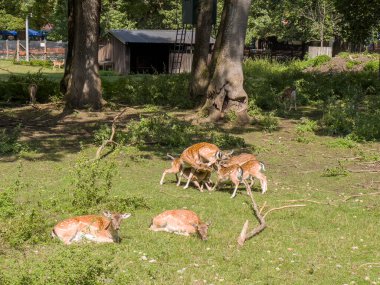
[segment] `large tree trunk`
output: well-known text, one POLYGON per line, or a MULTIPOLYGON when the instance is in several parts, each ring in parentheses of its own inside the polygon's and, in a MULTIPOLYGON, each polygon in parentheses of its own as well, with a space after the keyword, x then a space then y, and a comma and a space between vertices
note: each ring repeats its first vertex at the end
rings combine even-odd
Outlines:
POLYGON ((245 37, 247 25, 249 9, 251 0, 225 0, 222 14, 221 23, 219 28, 211 63, 210 70, 210 82, 207 91, 207 99, 202 111, 207 111, 209 120, 214 121, 218 120, 224 116, 227 112, 234 112, 237 116, 238 121, 242 123, 247 123, 250 119, 247 113, 248 103, 248 97, 243 87, 243 74, 242 65, 245 37))
POLYGON ((68 49, 66 61, 65 73, 61 83, 61 89, 64 93, 67 106, 73 108, 85 108, 90 107, 94 109, 100 109, 102 105, 101 86, 101 81, 99 75, 98 52, 99 27, 100 23, 100 0, 82 0, 82 1, 68 0, 69 15, 68 22, 68 49))
POLYGON ((212 30, 212 23, 213 1, 199 1, 197 9, 197 21, 196 26, 195 45, 192 66, 191 78, 190 83, 190 96, 193 98, 199 97, 203 97, 206 93, 207 87, 209 83, 208 57, 209 53, 211 32, 212 30))

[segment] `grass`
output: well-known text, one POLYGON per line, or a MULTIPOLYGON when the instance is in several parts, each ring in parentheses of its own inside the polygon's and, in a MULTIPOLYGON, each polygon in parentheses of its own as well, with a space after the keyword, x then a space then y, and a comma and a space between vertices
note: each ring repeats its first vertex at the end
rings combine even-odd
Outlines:
MULTIPOLYGON (((376 191, 364 187, 379 178, 377 173, 351 173, 346 176, 323 176, 325 169, 332 169, 338 165, 345 169, 363 167, 360 161, 349 159, 358 155, 369 156, 380 152, 380 143, 360 143, 354 148, 331 148, 335 138, 317 136, 309 144, 301 144, 294 139, 297 135, 297 120, 281 119, 279 128, 270 133, 251 128, 236 130, 253 149, 260 150, 259 159, 265 163, 269 182, 267 194, 261 195, 256 181, 254 196, 260 206, 267 202, 268 208, 291 204, 286 200, 303 199, 334 203, 330 205, 302 202, 306 207, 271 212, 267 217, 268 228, 239 248, 236 241, 245 220, 249 219, 252 228, 257 222, 253 217, 248 198, 242 189, 234 200, 229 198, 232 186, 217 192, 201 193, 193 187, 186 190, 175 187, 174 176, 168 175, 164 184, 160 187, 159 182, 162 171, 171 164, 164 155, 172 149, 151 147, 143 150, 127 147, 111 154, 104 159, 115 164, 110 196, 126 200, 140 199, 145 206, 138 207, 126 206, 133 215, 121 225, 122 244, 85 244, 66 246, 55 240, 50 239, 49 233, 55 222, 76 214, 76 209, 71 206, 72 194, 72 171, 77 160, 83 157, 93 158, 97 147, 82 138, 82 149, 66 147, 61 141, 80 132, 85 125, 83 118, 87 114, 80 112, 59 121, 62 125, 69 124, 61 132, 72 132, 65 137, 56 139, 62 144, 40 141, 38 135, 24 132, 22 140, 35 148, 31 157, 3 156, 0 161, 1 192, 10 187, 16 190, 16 200, 20 209, 13 218, 0 218, 1 228, 13 229, 8 225, 12 220, 14 236, 20 229, 19 220, 28 218, 32 209, 45 221, 41 225, 39 219, 34 220, 42 237, 34 243, 30 240, 15 247, 0 237, 0 283, 5 284, 308 284, 368 284, 368 279, 375 284, 380 284, 380 274, 378 268, 364 264, 380 261, 379 243, 380 237, 379 212, 380 196, 365 196, 343 202, 343 198, 349 195, 376 191), (188 208, 198 213, 203 220, 212 222, 209 232, 209 239, 206 243, 195 237, 186 237, 163 233, 151 232, 148 228, 153 217, 165 209, 188 208), (76 118, 81 122, 76 129, 70 128, 76 118)), ((89 213, 101 213, 101 204, 99 209, 88 209, 89 213)), ((176 112, 179 119, 191 113, 176 112)), ((12 109, 5 109, 5 113, 15 115, 12 109)), ((144 111, 134 110, 134 115, 144 111)), ((50 132, 47 128, 40 132, 50 132)), ((225 130, 234 133, 234 129, 225 130)))

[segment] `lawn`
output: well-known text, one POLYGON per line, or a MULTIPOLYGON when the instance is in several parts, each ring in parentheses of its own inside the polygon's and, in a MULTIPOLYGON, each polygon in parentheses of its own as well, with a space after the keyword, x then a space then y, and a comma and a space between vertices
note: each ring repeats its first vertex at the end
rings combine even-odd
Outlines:
MULTIPOLYGON (((14 189, 16 204, 9 207, 3 195, 0 201, 0 209, 17 210, 11 217, 0 216, 0 284, 380 284, 380 196, 365 196, 344 200, 352 194, 379 192, 380 146, 378 142, 349 144, 338 138, 308 134, 303 140, 297 130, 301 119, 282 118, 278 129, 271 133, 262 131, 254 125, 241 128, 230 123, 214 126, 216 130, 230 133, 244 138, 248 146, 244 150, 252 151, 265 163, 268 180, 268 192, 262 196, 257 181, 254 187, 254 197, 260 206, 267 204, 266 209, 293 204, 301 204, 306 206, 272 211, 266 218, 268 228, 239 248, 236 241, 245 220, 249 219, 251 228, 258 223, 252 213, 249 198, 242 187, 235 199, 230 199, 232 187, 227 185, 221 191, 200 193, 196 188, 183 189, 175 186, 174 176, 167 175, 164 185, 160 186, 159 181, 163 170, 171 165, 165 153, 179 154, 182 148, 159 147, 150 145, 140 148, 131 146, 121 147, 104 158, 97 167, 101 170, 108 168, 112 178, 83 169, 81 178, 96 180, 100 190, 104 182, 111 181, 109 194, 114 204, 100 204, 89 207, 76 208, 73 204, 78 185, 78 162, 94 157, 98 145, 93 143, 94 134, 101 123, 109 124, 117 112, 110 110, 99 113, 87 113, 79 111, 69 114, 62 113, 62 105, 46 104, 37 109, 28 106, 2 109, 0 119, 1 125, 13 126, 22 124, 19 155, 3 155, 0 160, 0 193, 14 189), (132 217, 124 221, 121 228, 122 243, 118 244, 80 244, 68 246, 50 238, 50 231, 56 222, 79 213, 98 214, 108 206, 132 212, 132 217), (208 241, 201 241, 197 236, 187 237, 149 231, 151 218, 166 209, 186 208, 195 211, 204 221, 211 221, 208 241)), ((131 108, 124 119, 126 123, 142 114, 146 115, 169 110, 158 108, 131 108)), ((190 111, 177 111, 172 115, 184 121, 191 116, 190 111)), ((296 117, 306 116, 310 110, 301 107, 296 117)))

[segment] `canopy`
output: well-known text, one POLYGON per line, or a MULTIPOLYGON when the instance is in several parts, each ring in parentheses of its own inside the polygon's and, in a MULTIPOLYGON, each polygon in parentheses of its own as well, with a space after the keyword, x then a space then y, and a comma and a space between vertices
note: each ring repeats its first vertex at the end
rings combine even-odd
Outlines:
POLYGON ((35 30, 29 29, 29 36, 39 37, 43 37, 44 36, 43 32, 35 30))
POLYGON ((17 32, 12 30, 13 31, 9 31, 3 30, 5 31, 0 31, 0 35, 9 36, 17 36, 17 32))

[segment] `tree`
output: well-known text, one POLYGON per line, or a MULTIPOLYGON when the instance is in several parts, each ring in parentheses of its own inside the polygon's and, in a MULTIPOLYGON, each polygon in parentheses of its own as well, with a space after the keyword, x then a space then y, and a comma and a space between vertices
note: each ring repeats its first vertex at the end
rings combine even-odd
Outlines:
POLYGON ((100 109, 102 105, 101 86, 101 82, 99 74, 98 53, 98 46, 100 19, 100 0, 82 0, 82 1, 68 0, 68 47, 64 77, 61 81, 61 90, 65 95, 66 105, 71 108, 83 108, 90 107, 94 109, 100 109))
POLYGON ((199 1, 196 9, 197 11, 197 19, 196 26, 195 43, 193 59, 191 72, 190 89, 190 94, 191 98, 202 97, 206 92, 209 81, 208 59, 209 53, 210 40, 212 29, 212 17, 213 1, 199 1))
POLYGON ((249 121, 249 117, 247 113, 248 103, 248 97, 243 87, 243 78, 242 62, 249 10, 251 0, 225 0, 219 28, 209 70, 210 72, 210 81, 207 88, 206 101, 202 109, 208 114, 209 120, 214 121, 219 119, 229 112, 234 112, 237 116, 238 121, 245 123, 249 121))

